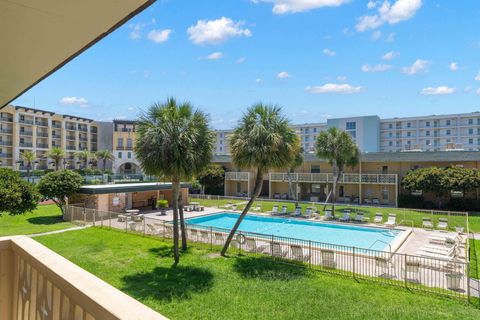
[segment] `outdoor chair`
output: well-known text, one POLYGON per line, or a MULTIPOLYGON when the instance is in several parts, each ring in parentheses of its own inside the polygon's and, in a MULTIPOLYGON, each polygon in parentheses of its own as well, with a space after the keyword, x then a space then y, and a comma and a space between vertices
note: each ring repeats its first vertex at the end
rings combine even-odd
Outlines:
POLYGON ((124 215, 118 215, 117 220, 119 222, 125 222, 127 217, 124 215))
POLYGON ((235 211, 237 210, 237 204, 233 204, 231 207, 232 210, 235 211))
POLYGON ((209 233, 205 230, 200 230, 201 240, 203 242, 207 243, 211 240, 209 240, 210 236, 209 238, 209 233))
POLYGON ((309 261, 310 259, 310 254, 306 254, 303 252, 303 248, 299 245, 290 245, 290 247, 292 254, 293 259, 298 261, 305 262, 309 261))
POLYGON ((383 219, 383 215, 382 213, 378 213, 378 212, 375 214, 374 223, 382 223, 383 219))
POLYGON ((321 262, 321 266, 332 269, 335 269, 336 267, 335 252, 332 250, 326 249, 322 249, 320 250, 321 262))
POLYGON ((437 228, 443 230, 448 230, 448 219, 444 218, 439 218, 439 221, 437 225, 437 228))
POLYGON ((161 231, 157 229, 154 225, 150 224, 146 224, 147 228, 147 233, 153 235, 158 235, 160 232, 161 231))
POLYGON ((405 262, 404 272, 405 280, 410 282, 419 283, 421 282, 420 274, 420 263, 419 261, 415 261, 407 258, 405 262))
POLYGON ((372 204, 375 205, 379 205, 380 203, 378 198, 373 198, 372 200, 372 204))
POLYGON ((422 220, 422 227, 428 229, 433 229, 433 224, 431 220, 432 219, 428 217, 424 217, 422 220))
POLYGON ((254 209, 253 207, 253 211, 258 212, 262 211, 262 206, 259 204, 255 204, 254 209))
POLYGON ((284 205, 283 204, 282 209, 280 213, 282 215, 284 215, 288 214, 288 209, 286 205, 284 205))
POLYGON ((333 218, 332 213, 332 211, 330 210, 325 210, 325 220, 331 220, 333 218))
POLYGON ((385 222, 385 226, 388 227, 394 228, 396 225, 396 214, 390 214, 389 213, 387 222, 385 222))
POLYGON ((271 252, 272 256, 277 257, 285 257, 288 253, 288 251, 283 251, 282 248, 281 244, 278 242, 271 242, 270 244, 271 248, 271 252))
POLYGON ((261 253, 265 252, 268 247, 267 245, 258 246, 255 238, 251 237, 245 237, 245 243, 247 251, 253 252, 255 253, 259 252, 261 253))
POLYGON ((371 204, 371 200, 369 198, 365 198, 364 200, 364 204, 370 205, 371 204))
POLYGON ((301 216, 302 215, 301 211, 301 207, 299 206, 296 207, 294 212, 289 215, 295 217, 297 216, 301 216))
POLYGON ((354 219, 354 221, 359 222, 364 222, 365 220, 364 214, 362 213, 357 213, 357 214, 354 219))
POLYGON ((345 222, 351 221, 350 220, 350 210, 344 210, 343 213, 343 217, 338 220, 345 222))
POLYGON ((215 243, 218 244, 223 244, 225 240, 224 237, 223 233, 219 232, 215 232, 214 235, 215 239, 215 243))
POLYGON ((137 222, 142 222, 144 218, 144 216, 142 215, 132 215, 131 217, 132 221, 137 222))
POLYGON ((272 211, 268 212, 272 215, 278 215, 279 211, 278 213, 278 207, 280 207, 276 204, 275 204, 272 209, 272 211))
POLYGON ((313 209, 311 207, 307 207, 305 213, 305 218, 309 218, 311 217, 313 213, 313 209))
POLYGON ((395 273, 395 269, 394 266, 390 260, 384 257, 377 256, 376 258, 375 256, 375 267, 379 272, 378 276, 391 279, 396 277, 395 273))

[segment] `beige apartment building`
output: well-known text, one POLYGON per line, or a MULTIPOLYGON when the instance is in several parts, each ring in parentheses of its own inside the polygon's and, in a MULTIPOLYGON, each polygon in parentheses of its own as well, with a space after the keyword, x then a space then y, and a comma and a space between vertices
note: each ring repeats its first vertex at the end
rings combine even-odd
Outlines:
POLYGON ((136 135, 136 122, 132 120, 113 120, 113 153, 115 158, 112 169, 114 173, 121 174, 129 174, 133 175, 138 174, 142 174, 140 164, 137 160, 134 151, 134 147, 136 135))
POLYGON ((44 170, 49 168, 54 169, 54 163, 47 157, 48 151, 54 147, 59 147, 65 150, 65 159, 61 165, 65 168, 73 169, 79 167, 79 162, 75 155, 76 151, 87 150, 95 153, 99 148, 99 123, 93 120, 76 116, 57 114, 53 112, 25 107, 8 105, 0 111, 0 167, 7 167, 16 170, 26 170, 26 164, 22 161, 21 153, 27 150, 34 152, 37 159, 32 169, 44 170))

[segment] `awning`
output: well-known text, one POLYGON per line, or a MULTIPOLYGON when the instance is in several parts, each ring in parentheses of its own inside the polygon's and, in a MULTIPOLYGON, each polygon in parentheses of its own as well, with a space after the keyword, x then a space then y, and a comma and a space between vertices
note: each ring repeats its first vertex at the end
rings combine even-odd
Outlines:
POLYGON ((0 8, 0 109, 17 97, 110 33, 153 3, 156 0, 1 0, 0 8))

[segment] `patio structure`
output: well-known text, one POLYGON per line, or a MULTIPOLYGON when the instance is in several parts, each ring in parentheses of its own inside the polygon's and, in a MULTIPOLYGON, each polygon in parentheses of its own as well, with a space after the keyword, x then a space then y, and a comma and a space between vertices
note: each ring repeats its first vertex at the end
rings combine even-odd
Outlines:
MULTIPOLYGON (((150 183, 136 183, 116 184, 96 185, 82 186, 77 194, 69 199, 69 203, 74 204, 80 204, 85 208, 94 209, 105 212, 109 211, 116 212, 122 212, 131 209, 137 209, 142 210, 155 209, 157 200, 167 200, 170 205, 173 203, 172 190, 172 183, 166 183, 152 182, 150 183)), ((181 190, 182 198, 188 201, 188 184, 181 184, 181 190)))

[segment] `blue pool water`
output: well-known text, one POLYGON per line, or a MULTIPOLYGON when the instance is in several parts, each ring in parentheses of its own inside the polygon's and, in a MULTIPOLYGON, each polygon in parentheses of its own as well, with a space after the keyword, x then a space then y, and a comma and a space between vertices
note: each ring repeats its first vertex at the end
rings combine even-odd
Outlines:
MULTIPOLYGON (((272 217, 253 215, 247 215, 242 222, 239 228, 240 231, 294 238, 348 246, 354 246, 360 248, 379 250, 384 250, 398 235, 403 231, 395 230, 391 231, 383 228, 375 228, 342 224, 316 222, 278 217, 272 217)), ((225 212, 216 214, 187 219, 185 223, 205 227, 210 227, 228 229, 232 229, 240 214, 225 212)))

